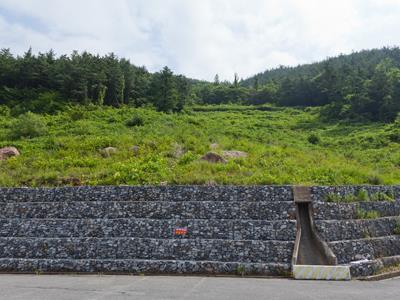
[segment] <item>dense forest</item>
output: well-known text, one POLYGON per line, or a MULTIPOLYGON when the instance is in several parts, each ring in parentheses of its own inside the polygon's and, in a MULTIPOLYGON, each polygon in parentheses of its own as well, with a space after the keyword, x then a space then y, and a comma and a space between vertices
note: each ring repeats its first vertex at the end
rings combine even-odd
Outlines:
POLYGON ((151 74, 143 67, 137 67, 125 59, 120 59, 112 53, 102 57, 85 52, 81 53, 74 52, 69 56, 63 55, 57 58, 53 51, 33 55, 31 49, 22 56, 13 56, 9 49, 2 49, 0 53, 0 104, 11 106, 16 113, 28 110, 32 111, 49 113, 59 110, 66 104, 86 104, 105 105, 117 107, 124 105, 131 105, 136 107, 151 103, 161 111, 170 111, 181 110, 189 97, 189 80, 182 76, 174 76, 171 70, 166 67, 158 73, 151 74))
POLYGON ((30 49, 22 56, 14 56, 9 49, 1 49, 0 54, 0 105, 7 105, 11 110, 12 114, 17 115, 27 111, 53 113, 70 104, 92 104, 118 107, 124 105, 136 107, 151 105, 160 111, 171 112, 181 111, 187 104, 228 104, 259 105, 268 103, 280 106, 323 106, 320 116, 330 119, 365 119, 376 121, 392 122, 400 111, 400 48, 384 48, 358 52, 327 59, 321 62, 293 67, 282 67, 264 72, 241 81, 236 73, 232 82, 220 82, 217 74, 213 82, 208 82, 193 80, 180 75, 176 75, 167 67, 156 73, 149 73, 145 67, 134 66, 129 60, 111 54, 103 56, 95 55, 85 52, 58 56, 52 51, 35 55, 30 49))
POLYGON ((330 119, 338 118, 343 119, 365 119, 390 122, 394 120, 400 111, 400 49, 396 47, 362 51, 327 59, 321 62, 293 67, 282 67, 264 72, 238 82, 236 74, 233 84, 226 83, 220 84, 217 76, 214 83, 202 88, 198 93, 200 100, 204 103, 215 103, 238 102, 242 104, 250 104, 254 105, 268 103, 273 103, 280 106, 323 106, 322 115, 330 119))

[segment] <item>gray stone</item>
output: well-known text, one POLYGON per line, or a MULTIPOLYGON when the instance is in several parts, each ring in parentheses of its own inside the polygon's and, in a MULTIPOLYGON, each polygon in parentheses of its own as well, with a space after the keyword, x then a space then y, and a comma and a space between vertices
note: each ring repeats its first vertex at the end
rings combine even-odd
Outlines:
POLYGON ((220 155, 214 152, 208 152, 203 156, 199 159, 206 161, 210 163, 226 163, 227 161, 220 155))
POLYGON ((248 156, 248 153, 246 152, 235 150, 230 150, 228 151, 222 151, 222 156, 227 159, 245 158, 248 156))
POLYGON ((100 153, 105 157, 109 157, 117 153, 117 148, 113 147, 108 147, 101 149, 100 153))
POLYGON ((19 156, 20 154, 20 153, 17 148, 13 147, 3 147, 5 148, 0 148, 0 161, 5 160, 6 160, 11 157, 15 156, 19 156))

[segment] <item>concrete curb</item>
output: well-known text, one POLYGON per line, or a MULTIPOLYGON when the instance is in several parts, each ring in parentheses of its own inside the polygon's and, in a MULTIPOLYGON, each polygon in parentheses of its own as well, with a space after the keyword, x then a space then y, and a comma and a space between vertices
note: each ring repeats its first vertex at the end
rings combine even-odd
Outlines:
POLYGON ((358 280, 363 281, 378 281, 392 278, 399 277, 400 277, 400 270, 396 270, 398 271, 394 271, 380 274, 364 277, 357 278, 358 280))

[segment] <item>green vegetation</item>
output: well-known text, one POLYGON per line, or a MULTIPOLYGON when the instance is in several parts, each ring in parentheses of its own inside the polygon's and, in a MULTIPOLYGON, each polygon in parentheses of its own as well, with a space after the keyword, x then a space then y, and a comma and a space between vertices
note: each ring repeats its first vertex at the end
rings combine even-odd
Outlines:
MULTIPOLYGON (((400 48, 385 48, 376 50, 363 51, 293 68, 281 68, 267 71, 242 81, 236 73, 233 82, 221 82, 216 74, 214 82, 197 81, 175 74, 166 66, 160 72, 152 73, 112 54, 101 56, 84 52, 58 56, 51 51, 34 55, 30 49, 23 56, 14 56, 8 48, 0 50, 0 146, 15 146, 22 152, 20 156, 0 162, 0 186, 159 184, 323 184, 328 185, 351 184, 399 184, 400 178, 400 48), (242 157, 220 159, 223 163, 210 163, 199 159, 211 149, 222 156, 225 149, 246 152, 242 157)), ((340 202, 393 200, 393 195, 383 193, 371 194, 361 191, 356 195, 328 195, 328 201, 340 202)))
MULTIPOLYGON (((9 49, 1 49, 0 54, 0 103, 9 106, 13 115, 17 115, 27 111, 53 113, 62 110, 66 104, 92 104, 119 107, 123 105, 138 107, 150 105, 163 112, 179 112, 188 104, 229 104, 252 105, 273 104, 277 106, 292 107, 322 106, 320 113, 326 120, 367 120, 389 122, 394 122, 400 110, 400 49, 395 47, 356 52, 328 59, 322 62, 294 67, 283 67, 265 72, 244 80, 239 80, 238 74, 234 74, 233 82, 221 82, 217 74, 213 83, 189 79, 181 75, 176 75, 167 67, 153 74, 149 72, 143 67, 137 67, 128 60, 116 57, 113 53, 103 56, 74 52, 70 56, 64 55, 56 57, 53 51, 36 55, 29 50, 22 56, 13 56, 9 49)), ((400 141, 400 132, 392 132, 391 141, 400 141)), ((317 136, 310 136, 310 143, 319 143, 317 136)))
POLYGON ((376 192, 371 195, 371 201, 394 201, 395 199, 393 193, 376 192))
POLYGON ((359 201, 369 201, 370 199, 368 191, 364 189, 360 189, 357 194, 356 196, 359 201))
POLYGON ((46 125, 42 119, 38 116, 30 112, 19 116, 11 125, 11 129, 9 132, 9 136, 11 139, 30 138, 41 136, 47 133, 46 125))
POLYGON ((395 272, 399 272, 400 270, 400 263, 397 263, 397 264, 386 266, 378 270, 375 274, 377 275, 382 274, 395 272))
POLYGON ((240 276, 244 277, 246 273, 246 270, 244 265, 239 264, 236 268, 236 274, 240 276))
POLYGON ((143 126, 144 125, 144 121, 143 121, 142 117, 138 116, 140 115, 136 115, 134 116, 130 119, 125 122, 126 126, 131 127, 139 126, 143 126))
MULTIPOLYGON (((321 114, 329 119, 341 119, 345 118, 358 119, 366 118, 372 120, 393 121, 400 110, 400 49, 396 47, 360 51, 351 54, 333 57, 321 62, 293 67, 281 67, 258 74, 242 82, 242 86, 248 87, 263 86, 263 91, 278 104, 284 106, 321 106, 326 105, 321 114)), ((255 99, 264 98, 259 96, 255 99)))
POLYGON ((380 218, 380 214, 379 212, 375 210, 371 210, 367 211, 363 209, 359 208, 358 208, 356 212, 356 218, 359 219, 375 219, 380 218))
POLYGON ((312 144, 316 144, 320 143, 320 138, 319 136, 315 134, 312 134, 308 136, 308 142, 312 144))
MULTIPOLYGON (((319 108, 282 108, 271 106, 196 106, 181 113, 168 114, 148 108, 134 108, 126 106, 115 108, 104 106, 87 105, 72 107, 51 115, 26 114, 12 117, 6 107, 0 105, 0 146, 16 146, 22 155, 0 162, 0 186, 48 186, 77 184, 94 185, 145 184, 317 184, 329 185, 350 184, 372 184, 378 178, 383 184, 398 184, 400 180, 400 143, 392 141, 391 136, 397 129, 394 124, 374 123, 328 123, 319 118, 319 108), (199 159, 210 150, 210 144, 217 144, 215 151, 221 154, 223 150, 238 150, 248 152, 247 158, 228 159, 227 163, 210 163, 199 159), (107 147, 114 147, 118 150, 103 157, 101 150, 107 147), (320 137, 320 142, 314 145, 308 141, 311 133, 320 137)), ((386 198, 379 194, 379 199, 386 198)))
MULTIPOLYGON (((343 195, 338 194, 334 193, 329 193, 326 195, 326 199, 328 202, 345 203, 354 202, 375 201, 395 201, 395 197, 394 196, 393 191, 383 192, 377 192, 369 194, 367 190, 365 189, 361 189, 355 194, 350 193, 343 195)), ((373 185, 374 183, 369 182, 373 185)))
POLYGON ((143 67, 137 67, 128 60, 118 58, 112 53, 102 57, 85 52, 81 53, 74 51, 70 56, 64 55, 56 57, 53 51, 34 55, 30 49, 22 56, 14 57, 8 49, 1 49, 0 54, 0 105, 4 104, 12 108, 11 113, 17 115, 28 111, 53 114, 63 109, 68 104, 78 104, 85 105, 89 104, 119 107, 123 105, 140 106, 151 104, 160 111, 170 112, 182 110, 189 99, 189 85, 191 81, 182 76, 175 76, 167 66, 162 71, 152 74, 143 67))
POLYGON ((396 226, 394 230, 394 234, 399 235, 400 235, 400 216, 399 219, 397 221, 396 226))

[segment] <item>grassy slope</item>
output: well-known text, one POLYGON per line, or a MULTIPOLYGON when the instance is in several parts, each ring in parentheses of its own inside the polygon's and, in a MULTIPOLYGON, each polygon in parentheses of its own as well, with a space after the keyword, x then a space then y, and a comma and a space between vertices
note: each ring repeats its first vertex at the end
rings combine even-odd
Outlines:
POLYGON ((370 184, 378 183, 395 184, 400 182, 400 143, 390 142, 388 136, 394 129, 394 125, 372 123, 359 125, 329 124, 318 122, 317 110, 277 109, 270 111, 261 111, 243 107, 220 107, 218 112, 213 109, 186 114, 170 115, 155 112, 151 110, 127 108, 118 109, 106 108, 86 108, 83 116, 75 110, 65 112, 55 116, 43 116, 50 131, 47 135, 31 139, 10 140, 9 136, 13 122, 12 118, 0 117, 0 146, 15 145, 23 155, 0 163, 0 186, 31 186, 67 184, 69 178, 79 178, 82 184, 98 185, 119 184, 157 184, 164 182, 171 184, 203 184, 207 183, 230 184, 370 184), (219 143, 219 150, 241 150, 249 153, 249 157, 224 164, 212 164, 198 160, 209 148, 210 143, 219 143), (127 127, 124 123, 136 113, 145 119, 145 125, 141 127, 127 127), (118 147, 118 153, 110 157, 103 157, 98 150, 108 146, 118 147), (321 142, 317 145, 310 144, 306 139, 312 132, 321 136, 321 142), (139 152, 136 157, 130 149, 134 145, 139 145, 139 152), (186 152, 182 157, 175 157, 180 147, 186 152))

